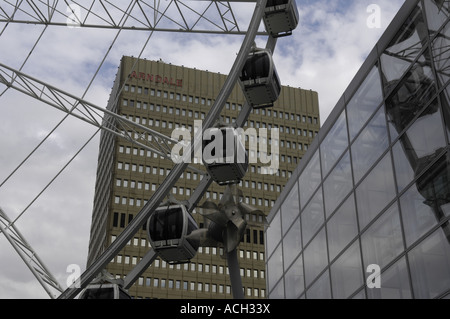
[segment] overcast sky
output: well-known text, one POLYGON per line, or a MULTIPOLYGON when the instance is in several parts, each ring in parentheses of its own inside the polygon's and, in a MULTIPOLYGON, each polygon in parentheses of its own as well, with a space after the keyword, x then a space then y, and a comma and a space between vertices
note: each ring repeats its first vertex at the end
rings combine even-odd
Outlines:
MULTIPOLYGON (((297 0, 300 13, 300 23, 293 36, 279 39, 274 58, 282 84, 318 91, 321 121, 322 124, 404 1, 398 0, 297 0), (380 9, 380 27, 367 22, 372 17, 371 4, 380 9)), ((149 32, 122 31, 113 46, 101 70, 87 91, 88 85, 116 35, 117 30, 58 27, 48 27, 30 56, 30 52, 45 26, 18 24, 0 25, 0 62, 18 70, 25 61, 23 72, 48 83, 100 106, 106 106, 117 68, 123 55, 139 56, 149 32)), ((68 275, 67 267, 72 264, 78 264, 83 272, 86 265, 95 181, 99 140, 97 135, 65 170, 19 219, 15 225, 65 289, 68 275)), ((37 151, 0 189, 0 206, 12 220, 19 215, 79 149, 95 133, 96 128, 75 118, 68 118, 37 151)), ((66 114, 10 88, 0 99, 0 184, 55 126, 66 114)), ((169 33, 154 33, 144 51, 143 57, 154 60, 161 59, 168 63, 228 74, 242 42, 243 36, 169 33)), ((0 234, 0 298, 48 298, 47 294, 6 239, 0 234)), ((236 11, 237 20, 245 22, 251 15, 253 7, 247 5, 236 11)), ((257 43, 264 45, 266 40, 258 37, 257 43)), ((0 83, 0 93, 6 88, 0 83)), ((1 7, 8 7, 2 0, 1 7)))

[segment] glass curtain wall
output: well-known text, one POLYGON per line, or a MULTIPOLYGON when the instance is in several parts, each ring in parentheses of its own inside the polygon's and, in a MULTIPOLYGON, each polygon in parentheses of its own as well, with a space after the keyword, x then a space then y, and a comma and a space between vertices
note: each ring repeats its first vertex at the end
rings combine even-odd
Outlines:
POLYGON ((337 106, 327 132, 319 132, 319 139, 306 156, 309 160, 299 166, 294 176, 294 187, 283 192, 270 215, 266 233, 268 298, 445 298, 450 292, 450 147, 449 143, 450 123, 450 1, 421 0, 406 2, 393 22, 396 29, 390 27, 374 50, 378 53, 370 57, 361 70, 365 75, 359 85, 349 87, 344 95, 344 103, 337 106), (379 267, 380 277, 374 278, 373 266, 379 267), (380 50, 380 43, 389 43, 380 50))

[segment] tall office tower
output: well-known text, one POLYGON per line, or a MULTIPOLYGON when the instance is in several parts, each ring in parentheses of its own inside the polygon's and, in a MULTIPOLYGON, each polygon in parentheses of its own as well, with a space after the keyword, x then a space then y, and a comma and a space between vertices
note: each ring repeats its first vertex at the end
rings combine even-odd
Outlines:
MULTIPOLYGON (((260 150, 249 150, 250 165, 247 173, 239 186, 243 193, 245 202, 255 207, 263 213, 246 215, 247 229, 237 250, 245 296, 251 298, 266 298, 266 284, 264 230, 265 218, 302 156, 317 133, 320 125, 317 92, 289 87, 283 87, 280 97, 272 108, 254 109, 249 117, 244 130, 254 128, 257 133, 266 128, 267 137, 257 136, 257 142, 267 138, 267 154, 279 147, 279 169, 273 170, 274 174, 267 174, 272 163, 262 163, 260 150), (278 142, 274 137, 275 127, 279 132, 278 142)), ((133 121, 170 137, 174 129, 185 127, 193 137, 195 129, 194 124, 204 119, 223 85, 226 75, 168 64, 161 61, 140 60, 123 56, 108 105, 109 109, 133 121)), ((137 214, 163 181, 174 166, 173 162, 123 139, 103 131, 100 141, 98 168, 89 249, 88 264, 92 263, 111 243, 137 214)), ((227 262, 220 247, 201 247, 190 263, 171 265, 159 258, 147 269, 129 290, 132 296, 138 298, 232 298, 227 262)), ((145 225, 112 261, 107 265, 107 271, 117 277, 122 278, 128 274, 150 248, 145 225)), ((179 201, 189 198, 202 178, 197 171, 186 170, 173 188, 171 194, 179 201)), ((221 113, 222 123, 231 125, 246 101, 240 88, 237 84, 221 113)), ((209 200, 219 203, 225 187, 213 183, 205 193, 200 203, 209 200)), ((204 217, 197 212, 192 214, 200 226, 205 224, 204 217)), ((254 137, 248 136, 246 143, 248 148, 254 137)))

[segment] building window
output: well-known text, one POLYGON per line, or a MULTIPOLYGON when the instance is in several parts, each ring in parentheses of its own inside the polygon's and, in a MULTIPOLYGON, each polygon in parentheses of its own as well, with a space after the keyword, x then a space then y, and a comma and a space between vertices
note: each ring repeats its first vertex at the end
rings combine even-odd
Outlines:
POLYGON ((113 215, 113 227, 118 227, 118 221, 119 215, 116 211, 113 215))
POLYGON ((126 217, 125 213, 121 213, 120 216, 120 227, 123 228, 125 227, 125 223, 126 217))

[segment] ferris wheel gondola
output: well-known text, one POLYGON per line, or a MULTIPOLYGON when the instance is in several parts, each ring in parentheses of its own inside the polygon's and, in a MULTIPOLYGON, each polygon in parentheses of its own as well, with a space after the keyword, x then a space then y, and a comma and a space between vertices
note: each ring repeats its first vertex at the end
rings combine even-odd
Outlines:
POLYGON ((239 183, 243 178, 247 172, 249 163, 248 156, 242 139, 237 130, 232 127, 222 127, 211 129, 218 134, 214 134, 215 138, 210 140, 204 139, 203 144, 203 162, 208 172, 216 183, 220 185, 225 185, 235 183, 239 183))
POLYGON ((157 254, 164 260, 169 263, 183 263, 187 262, 194 257, 197 252, 199 245, 196 241, 187 239, 186 236, 199 227, 184 205, 180 204, 169 205, 163 205, 156 209, 147 222, 147 227, 149 242, 157 254))
POLYGON ((104 270, 90 285, 83 289, 78 299, 132 299, 128 292, 124 287, 123 279, 114 279, 112 275, 104 270))
POLYGON ((274 38, 291 35, 293 30, 297 27, 299 20, 299 14, 297 6, 295 0, 268 0, 266 5, 265 14, 263 18, 264 24, 267 32, 274 38))
POLYGON ((239 82, 246 98, 247 102, 254 108, 260 108, 271 107, 278 98, 281 91, 281 85, 279 77, 274 64, 271 51, 267 49, 262 49, 256 48, 248 56, 239 78, 239 82))

